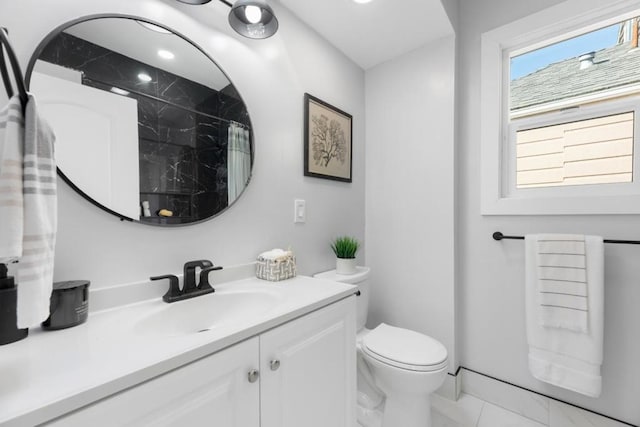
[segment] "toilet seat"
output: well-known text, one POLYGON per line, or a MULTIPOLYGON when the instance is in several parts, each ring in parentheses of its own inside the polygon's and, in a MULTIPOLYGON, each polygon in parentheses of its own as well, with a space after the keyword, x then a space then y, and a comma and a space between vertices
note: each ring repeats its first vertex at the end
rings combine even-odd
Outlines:
POLYGON ((363 337, 362 342, 362 350, 366 355, 379 361, 397 368, 413 371, 426 372, 441 370, 447 367, 447 350, 441 343, 430 337, 411 330, 395 327, 382 323, 363 337))

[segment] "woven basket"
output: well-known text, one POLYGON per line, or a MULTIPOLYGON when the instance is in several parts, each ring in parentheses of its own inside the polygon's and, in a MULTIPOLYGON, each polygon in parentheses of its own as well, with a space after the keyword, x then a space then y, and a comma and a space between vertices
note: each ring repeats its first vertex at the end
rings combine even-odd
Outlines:
POLYGON ((279 281, 288 279, 296 276, 296 264, 295 257, 292 256, 282 260, 277 261, 273 260, 266 260, 258 259, 256 262, 256 277, 260 279, 271 281, 279 281))

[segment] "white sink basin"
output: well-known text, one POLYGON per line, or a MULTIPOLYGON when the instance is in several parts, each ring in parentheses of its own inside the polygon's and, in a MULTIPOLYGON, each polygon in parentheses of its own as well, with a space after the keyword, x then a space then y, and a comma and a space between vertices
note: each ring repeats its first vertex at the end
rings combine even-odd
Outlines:
POLYGON ((245 321, 258 317, 275 308, 285 298, 279 293, 272 289, 239 288, 235 289, 229 288, 216 288, 216 292, 210 294, 168 304, 164 303, 161 307, 143 318, 135 324, 134 329, 136 333, 148 335, 179 336, 213 330, 226 323, 245 321))

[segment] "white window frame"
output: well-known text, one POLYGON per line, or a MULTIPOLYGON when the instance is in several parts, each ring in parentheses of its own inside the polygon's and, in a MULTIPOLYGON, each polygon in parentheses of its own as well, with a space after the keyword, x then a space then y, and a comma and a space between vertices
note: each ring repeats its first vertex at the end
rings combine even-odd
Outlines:
MULTIPOLYGON (((587 214, 640 214, 640 149, 640 129, 634 120, 634 183, 565 186, 517 189, 515 185, 515 139, 511 140, 516 124, 508 130, 509 100, 508 57, 528 51, 637 16, 640 9, 640 0, 623 0, 611 1, 603 7, 601 0, 569 0, 555 6, 486 33, 481 38, 481 214, 486 215, 564 215, 587 214)), ((638 102, 627 100, 618 102, 614 101, 598 106, 584 106, 566 113, 540 116, 540 123, 563 123, 626 110, 636 112, 634 119, 640 120, 638 102)))

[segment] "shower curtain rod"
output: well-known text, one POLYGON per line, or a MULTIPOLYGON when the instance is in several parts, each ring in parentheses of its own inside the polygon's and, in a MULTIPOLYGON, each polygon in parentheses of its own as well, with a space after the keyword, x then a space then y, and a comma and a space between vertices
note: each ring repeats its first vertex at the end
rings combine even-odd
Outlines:
MULTIPOLYGON (((499 232, 494 232, 492 236, 494 240, 498 241, 506 239, 524 240, 525 236, 511 236, 503 235, 503 233, 498 231, 499 232)), ((640 246, 640 241, 634 240, 623 240, 607 239, 602 240, 604 243, 623 244, 639 244, 640 246)))
MULTIPOLYGON (((151 95, 129 88, 125 89, 131 93, 141 96, 145 98, 164 103, 173 107, 196 114, 215 119, 221 121, 230 123, 232 122, 237 124, 247 129, 251 130, 251 126, 233 120, 220 117, 207 113, 198 111, 194 109, 151 95)), ((111 85, 101 80, 87 77, 83 77, 83 79, 103 85, 108 86, 111 85)))

